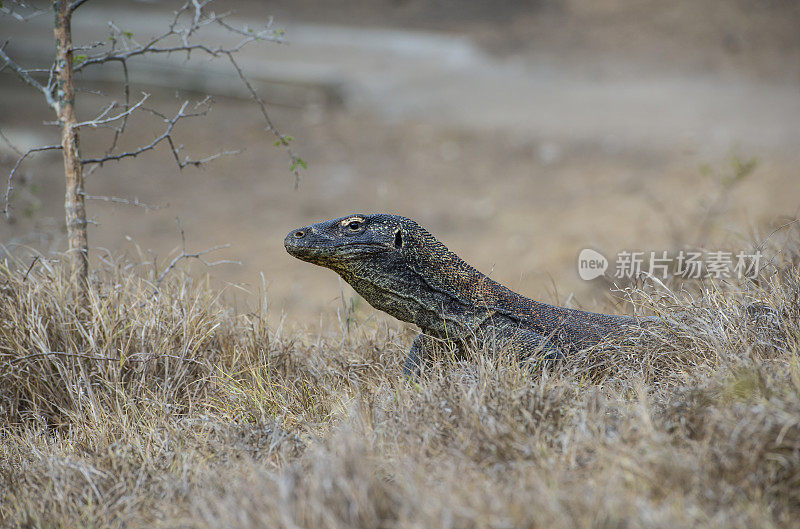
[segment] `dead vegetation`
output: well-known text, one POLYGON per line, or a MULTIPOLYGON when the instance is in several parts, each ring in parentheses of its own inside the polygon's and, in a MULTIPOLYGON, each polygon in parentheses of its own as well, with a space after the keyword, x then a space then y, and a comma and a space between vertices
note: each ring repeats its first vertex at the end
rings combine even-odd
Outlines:
POLYGON ((32 267, 8 258, 0 273, 0 525, 6 527, 687 527, 792 527, 800 515, 800 373, 798 358, 800 280, 796 230, 791 241, 774 248, 775 260, 757 281, 706 285, 692 289, 647 286, 626 292, 639 306, 666 321, 610 351, 579 354, 550 372, 532 374, 495 351, 478 351, 461 363, 436 365, 418 384, 403 380, 400 366, 411 335, 388 325, 354 325, 322 335, 270 328, 264 306, 239 314, 203 282, 172 274, 156 288, 154 274, 127 262, 109 262, 92 278, 90 316, 81 316, 59 265, 40 260, 32 267), (752 303, 765 303, 773 310, 754 322, 752 303))

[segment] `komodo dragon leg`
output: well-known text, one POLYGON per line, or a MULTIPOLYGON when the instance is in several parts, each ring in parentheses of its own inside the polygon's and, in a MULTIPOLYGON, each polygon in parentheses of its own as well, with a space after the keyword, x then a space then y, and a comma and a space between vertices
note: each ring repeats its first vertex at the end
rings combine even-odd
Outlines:
POLYGON ((405 376, 409 378, 417 378, 421 375, 422 365, 429 360, 434 349, 438 344, 438 340, 424 334, 418 334, 414 341, 405 362, 403 371, 405 376))
MULTIPOLYGON (((511 332, 500 332, 494 335, 495 340, 485 339, 484 344, 490 343, 496 347, 500 347, 515 354, 520 361, 530 365, 538 365, 539 361, 548 367, 564 357, 563 353, 544 336, 538 333, 523 329, 515 329, 511 332)), ((403 371, 405 376, 411 378, 418 378, 421 374, 422 366, 429 361, 434 350, 443 347, 444 342, 423 334, 418 334, 414 341, 405 362, 403 371)))

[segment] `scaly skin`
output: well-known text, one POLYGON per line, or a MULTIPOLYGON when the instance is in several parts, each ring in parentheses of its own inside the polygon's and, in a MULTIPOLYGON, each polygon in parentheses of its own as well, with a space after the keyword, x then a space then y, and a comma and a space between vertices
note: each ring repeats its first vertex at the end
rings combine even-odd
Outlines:
POLYGON ((415 324, 423 331, 415 340, 405 366, 406 375, 418 375, 425 359, 438 342, 454 350, 493 344, 514 352, 522 359, 536 356, 550 359, 597 344, 606 337, 620 335, 637 321, 631 317, 600 314, 552 306, 523 297, 489 278, 466 263, 412 219, 384 214, 367 215, 355 214, 297 229, 288 234, 284 243, 288 252, 296 258, 334 270, 374 307, 406 322, 415 324))

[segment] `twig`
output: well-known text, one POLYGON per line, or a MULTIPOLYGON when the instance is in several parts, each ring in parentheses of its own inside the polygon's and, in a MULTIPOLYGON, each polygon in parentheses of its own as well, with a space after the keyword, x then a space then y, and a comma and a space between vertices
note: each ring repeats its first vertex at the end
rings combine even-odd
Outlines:
MULTIPOLYGON (((93 121, 99 120, 105 117, 110 111, 114 109, 117 105, 116 101, 112 101, 112 102, 108 104, 105 108, 93 121)), ((81 126, 81 123, 78 123, 74 126, 81 126)), ((85 123, 88 124, 88 122, 85 123)))
POLYGON ((96 41, 90 44, 82 46, 73 46, 73 52, 82 51, 86 51, 95 49, 100 47, 105 46, 105 42, 100 41, 96 41))
POLYGON ((25 274, 22 281, 24 283, 32 270, 34 266, 38 261, 40 259, 40 255, 36 255, 32 261, 25 274))
POLYGON ((177 265, 181 261, 185 259, 193 258, 197 259, 206 266, 211 267, 223 264, 236 264, 241 265, 240 261, 222 260, 210 262, 201 257, 212 252, 230 247, 230 244, 218 245, 202 251, 191 253, 186 253, 185 233, 179 218, 175 218, 178 226, 181 239, 181 254, 174 258, 160 275, 156 281, 156 290, 164 279, 177 265))
POLYGON ((25 152, 17 161, 9 174, 6 193, 4 199, 4 205, 3 214, 7 219, 9 216, 9 201, 10 195, 13 190, 13 178, 15 173, 25 159, 30 155, 36 152, 39 152, 51 150, 58 150, 62 149, 62 145, 51 145, 42 147, 32 148, 25 152))
MULTIPOLYGON (((142 108, 162 118, 167 124, 166 130, 148 144, 132 151, 128 151, 117 154, 107 154, 101 157, 84 159, 80 162, 84 165, 93 164, 101 165, 110 161, 118 161, 125 158, 137 156, 154 148, 163 141, 167 142, 179 168, 182 169, 188 165, 198 166, 224 155, 235 154, 241 151, 224 151, 199 160, 192 160, 188 156, 181 162, 180 155, 181 146, 176 146, 172 138, 173 129, 180 120, 186 118, 207 115, 208 109, 196 112, 186 112, 189 101, 184 101, 178 111, 171 119, 154 110, 142 108)), ((195 109, 207 104, 208 98, 195 105, 195 109)))
MULTIPOLYGON (((283 39, 278 32, 271 29, 271 20, 268 29, 257 32, 236 28, 225 22, 224 17, 212 13, 204 15, 203 10, 210 1, 189 0, 178 10, 165 32, 153 38, 144 45, 128 46, 129 35, 110 22, 112 49, 104 54, 86 59, 74 68, 76 72, 95 64, 101 64, 112 61, 120 62, 124 70, 126 95, 129 90, 127 67, 127 60, 140 55, 151 54, 169 54, 177 52, 185 52, 188 59, 193 51, 201 51, 213 57, 224 55, 228 57, 251 97, 258 105, 267 124, 267 130, 273 133, 277 139, 276 145, 285 147, 290 159, 290 170, 295 176, 295 188, 300 184, 300 168, 306 168, 306 162, 290 148, 291 137, 281 134, 272 122, 266 109, 266 105, 256 92, 233 56, 251 42, 264 40, 282 43, 283 39), (189 38, 201 27, 213 23, 230 32, 244 37, 238 44, 229 47, 190 43, 189 38), (191 21, 186 29, 177 26, 183 13, 190 13, 191 21), (180 39, 180 45, 166 46, 163 43, 172 37, 180 39), (118 41, 123 44, 124 50, 118 52, 115 45, 118 41)), ((125 123, 116 134, 105 158, 114 159, 112 155, 125 123)), ((197 163, 186 160, 178 163, 181 167, 197 163)), ((172 141, 165 136, 158 139, 160 141, 172 141)), ((173 155, 177 149, 172 145, 173 155)))
POLYGON ((6 54, 4 50, 0 46, 0 58, 5 62, 5 66, 9 67, 26 83, 44 95, 47 102, 50 107, 56 109, 56 103, 49 89, 44 86, 30 76, 28 72, 17 64, 6 54))
MULTIPOLYGON (((9 39, 6 39, 0 46, 0 51, 4 51, 7 46, 9 42, 9 39)), ((8 63, 6 63, 1 67, 0 68, 0 73, 2 73, 8 65, 8 63)))
POLYGON ((113 117, 102 119, 109 112, 116 107, 116 102, 112 102, 98 117, 90 121, 81 122, 75 125, 75 127, 90 126, 94 128, 106 124, 125 118, 137 109, 142 106, 145 101, 149 98, 149 94, 143 92, 143 97, 133 106, 127 109, 123 112, 113 117))
POLYGON ((87 0, 77 0, 71 4, 69 10, 70 14, 74 13, 77 9, 83 5, 87 0))
POLYGON ((278 140, 276 145, 285 147, 291 161, 290 169, 295 176, 295 188, 299 188, 300 178, 299 167, 306 168, 306 164, 292 149, 290 144, 291 138, 281 133, 273 124, 268 113, 265 103, 255 90, 252 85, 235 59, 232 53, 226 53, 240 79, 250 94, 253 101, 258 105, 267 124, 267 131, 272 133, 278 140))
POLYGON ((23 154, 5 135, 2 131, 2 129, 0 129, 0 139, 2 139, 14 153, 18 156, 22 156, 23 154))
MULTIPOLYGON (((234 57, 235 54, 251 43, 259 41, 284 42, 282 31, 272 29, 272 19, 265 30, 253 31, 245 26, 240 29, 229 24, 224 20, 225 14, 219 15, 206 9, 211 0, 187 0, 175 13, 166 30, 142 44, 133 39, 133 35, 110 22, 110 44, 106 48, 100 41, 74 50, 87 51, 90 56, 74 56, 80 60, 72 69, 75 73, 94 65, 119 62, 123 70, 125 107, 118 115, 108 116, 117 104, 111 103, 93 120, 78 123, 77 127, 86 126, 97 127, 106 126, 114 130, 114 136, 103 156, 82 159, 81 164, 91 173, 107 162, 131 158, 153 149, 162 142, 167 142, 178 167, 182 169, 188 165, 200 166, 221 156, 236 154, 242 150, 224 151, 199 159, 181 158, 182 146, 176 143, 172 135, 176 124, 184 118, 206 115, 208 107, 199 112, 187 111, 188 101, 183 103, 178 112, 170 118, 143 106, 148 94, 132 106, 130 99, 130 81, 127 60, 143 55, 185 52, 188 59, 192 52, 201 52, 212 57, 227 56, 238 76, 263 115, 267 128, 277 139, 274 145, 284 147, 290 158, 290 171, 295 175, 295 188, 300 184, 300 168, 306 168, 306 162, 293 151, 290 144, 294 139, 279 132, 271 120, 264 102, 259 96, 234 57), (120 137, 125 131, 129 117, 137 110, 147 110, 163 119, 166 124, 164 132, 147 144, 126 152, 117 152, 120 137), (229 33, 242 37, 233 45, 210 45, 189 41, 202 28, 211 24, 218 25, 229 33)), ((26 83, 43 94, 49 106, 58 110, 54 94, 56 87, 56 63, 52 64, 49 69, 37 69, 36 72, 49 72, 47 83, 39 82, 26 70, 13 61, 3 50, 4 45, 0 47, 1 69, 10 68, 26 83)), ((61 146, 48 146, 31 149, 21 155, 9 175, 3 214, 9 216, 9 200, 13 186, 14 175, 22 163, 30 154, 41 151, 61 148, 61 146)), ((69 15, 85 4, 86 0, 75 0, 69 6, 69 15)), ((129 203, 115 197, 109 197, 112 202, 129 203)), ((195 105, 194 110, 207 103, 207 99, 195 105)), ((136 199, 131 205, 140 205, 136 199)), ((0 11, 13 13, 0 7, 0 11)))
POLYGON ((106 152, 107 155, 113 152, 116 148, 118 140, 121 134, 123 134, 126 126, 129 113, 127 112, 130 106, 130 85, 128 68, 126 61, 122 61, 121 64, 123 69, 124 83, 124 91, 125 103, 124 110, 126 113, 123 118, 122 122, 119 127, 116 127, 112 142, 109 148, 106 152))
MULTIPOLYGON (((196 25, 192 25, 189 29, 181 31, 176 30, 177 19, 183 11, 178 11, 178 15, 166 32, 153 38, 146 44, 114 53, 113 50, 102 55, 88 58, 75 67, 75 72, 79 72, 87 67, 112 61, 124 61, 137 56, 148 54, 168 54, 183 52, 190 56, 192 51, 201 51, 214 57, 230 53, 236 53, 252 42, 261 41, 283 42, 283 38, 275 36, 272 30, 255 33, 236 32, 247 36, 238 43, 230 47, 218 46, 214 47, 203 44, 190 44, 186 39, 202 25, 206 25, 213 22, 218 22, 216 15, 211 15, 205 20, 196 25), (181 44, 173 46, 157 46, 170 37, 181 38, 181 44), (269 35, 270 31, 273 35, 269 35)), ((120 35, 125 35, 118 27, 111 26, 120 35)))
POLYGON ((163 209, 167 205, 153 205, 141 202, 136 197, 132 200, 113 196, 103 196, 82 194, 86 200, 95 200, 118 204, 131 205, 129 206, 140 207, 148 211, 151 210, 158 210, 163 209))
MULTIPOLYGON (((224 20, 224 16, 218 15, 215 21, 218 25, 231 32, 243 36, 253 36, 253 32, 248 30, 245 26, 245 29, 240 29, 228 24, 224 20)), ((275 36, 275 40, 271 41, 280 44, 286 44, 282 36, 282 30, 277 30, 279 31, 272 30, 273 35, 275 36)), ((265 33, 270 30, 273 24, 273 20, 271 16, 265 28, 261 33, 265 33)))
POLYGON ((104 97, 106 95, 103 91, 95 89, 93 89, 85 87, 76 87, 75 89, 77 93, 78 92, 88 93, 93 95, 100 96, 104 97))
MULTIPOLYGON (((33 18, 46 12, 46 10, 42 10, 34 7, 34 11, 27 15, 23 15, 12 10, 4 7, 0 7, 0 13, 4 13, 11 16, 19 21, 24 22, 29 20, 33 18)), ((29 7, 24 5, 23 5, 23 7, 29 7)))

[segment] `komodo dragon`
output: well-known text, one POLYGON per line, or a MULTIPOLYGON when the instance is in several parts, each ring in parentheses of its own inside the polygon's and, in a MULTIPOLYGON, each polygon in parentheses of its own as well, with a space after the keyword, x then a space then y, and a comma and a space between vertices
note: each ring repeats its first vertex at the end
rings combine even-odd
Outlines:
POLYGON ((418 376, 423 363, 438 342, 462 352, 467 347, 480 347, 488 343, 507 348, 523 360, 532 356, 551 360, 598 343, 605 337, 620 335, 629 327, 638 325, 639 320, 625 316, 600 314, 553 306, 526 298, 487 277, 465 262, 413 220, 399 216, 384 214, 354 214, 294 230, 285 237, 285 248, 293 257, 334 270, 374 307, 406 322, 416 324, 422 331, 414 341, 404 367, 406 376, 418 376))

